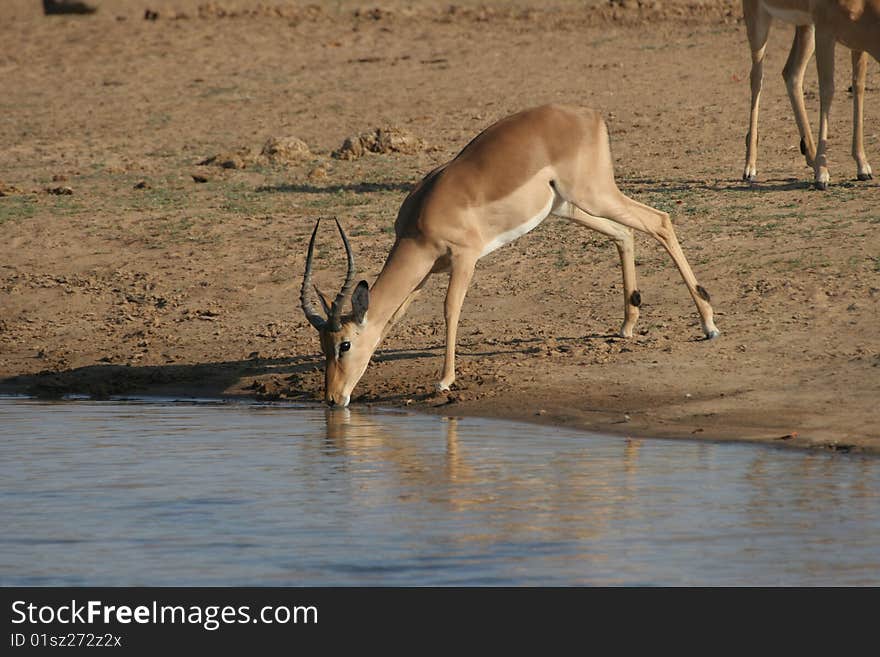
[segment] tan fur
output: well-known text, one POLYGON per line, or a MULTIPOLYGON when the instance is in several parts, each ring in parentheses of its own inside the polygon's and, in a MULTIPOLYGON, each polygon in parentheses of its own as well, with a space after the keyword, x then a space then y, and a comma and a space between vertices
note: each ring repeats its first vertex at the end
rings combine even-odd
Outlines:
MULTIPOLYGON (((744 180, 755 181, 758 143, 758 115, 763 76, 763 61, 771 23, 773 19, 796 21, 794 39, 783 73, 787 90, 798 128, 807 165, 815 168, 818 149, 812 135, 804 103, 803 88, 803 79, 807 64, 815 49, 814 6, 830 4, 825 0, 743 0, 743 12, 752 55, 752 66, 750 75, 751 91, 751 104, 749 128, 746 145, 746 160, 743 176, 744 180)), ((864 72, 866 61, 863 50, 869 50, 861 40, 855 39, 851 41, 853 50, 853 156, 856 161, 858 178, 862 180, 871 179, 872 171, 864 152, 863 141, 863 98, 865 82, 864 72)), ((851 0, 845 4, 865 6, 865 0, 851 0)), ((876 5, 880 0, 868 0, 876 5)))
POLYGON ((522 228, 549 206, 550 212, 609 236, 616 242, 624 272, 625 320, 620 334, 629 337, 638 316, 638 307, 628 302, 636 291, 632 228, 655 237, 672 256, 698 309, 704 334, 711 338, 718 335, 711 306, 698 289, 697 282, 681 250, 667 214, 626 197, 616 187, 606 125, 596 111, 548 104, 510 116, 487 128, 446 165, 431 172, 403 201, 395 225, 397 237, 383 268, 369 293, 369 307, 363 323, 345 318, 340 331, 321 330, 322 347, 326 357, 325 398, 328 404, 345 406, 377 347, 432 273, 449 271, 449 284, 445 301, 446 351, 439 389, 448 389, 455 379, 455 342, 461 309, 477 260, 500 236, 522 228), (342 354, 339 350, 341 342, 350 342, 351 348, 342 354))

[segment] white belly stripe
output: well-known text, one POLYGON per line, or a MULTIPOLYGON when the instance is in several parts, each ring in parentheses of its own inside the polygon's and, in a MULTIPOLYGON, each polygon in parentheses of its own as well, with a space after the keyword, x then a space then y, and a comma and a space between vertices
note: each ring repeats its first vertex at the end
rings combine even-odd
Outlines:
POLYGON ((536 215, 528 221, 516 227, 497 236, 484 247, 479 257, 481 258, 536 228, 550 213, 557 197, 553 195, 547 205, 536 215))
POLYGON ((784 22, 796 25, 812 25, 812 19, 808 11, 801 11, 785 9, 774 7, 767 3, 762 2, 761 6, 773 17, 784 22))

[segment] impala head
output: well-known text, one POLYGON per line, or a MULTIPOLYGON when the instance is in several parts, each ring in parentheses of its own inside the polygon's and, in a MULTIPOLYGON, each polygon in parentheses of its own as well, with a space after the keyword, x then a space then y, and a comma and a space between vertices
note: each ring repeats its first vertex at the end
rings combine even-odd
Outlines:
POLYGON ((362 339, 366 326, 366 318, 369 302, 369 287, 366 281, 361 281, 354 287, 355 268, 353 255, 347 237, 338 220, 335 220, 347 254, 347 273, 345 282, 332 303, 311 283, 312 261, 316 235, 321 219, 316 222, 309 244, 305 271, 301 291, 301 306, 309 323, 318 330, 322 349, 325 355, 325 402, 332 407, 346 407, 349 403, 352 390, 363 374, 373 353, 373 345, 369 339, 362 339), (316 310, 309 298, 312 286, 317 294, 323 308, 323 314, 316 310), (343 305, 351 294, 351 313, 343 314, 343 305))

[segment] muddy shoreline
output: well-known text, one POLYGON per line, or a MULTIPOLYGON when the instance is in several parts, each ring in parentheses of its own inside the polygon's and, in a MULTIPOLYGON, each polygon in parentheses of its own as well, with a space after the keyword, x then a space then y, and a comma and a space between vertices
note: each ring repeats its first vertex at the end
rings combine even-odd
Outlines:
MULTIPOLYGON (((536 395, 526 395, 499 403, 461 402, 458 389, 450 392, 386 398, 361 394, 351 407, 378 407, 452 417, 476 417, 524 422, 541 426, 553 426, 636 439, 662 439, 759 444, 785 449, 828 451, 878 456, 880 452, 876 445, 847 437, 833 439, 831 430, 803 435, 796 431, 778 435, 781 425, 771 420, 764 426, 755 426, 761 420, 750 414, 747 424, 724 418, 704 430, 705 422, 696 417, 673 421, 642 418, 639 411, 620 412, 613 408, 587 409, 555 405, 547 400, 536 404, 536 395)), ((324 406, 316 394, 277 385, 276 375, 253 375, 253 371, 267 366, 257 359, 249 370, 224 371, 224 367, 214 367, 216 380, 205 382, 199 365, 171 375, 147 368, 146 372, 129 376, 128 368, 86 368, 87 372, 47 372, 34 375, 8 378, 0 382, 0 394, 21 395, 45 399, 58 399, 68 395, 85 395, 101 400, 128 395, 209 399, 233 399, 263 401, 287 401, 324 406), (227 384, 230 379, 237 382, 231 386, 227 384)), ((627 409, 638 408, 631 399, 627 409)))

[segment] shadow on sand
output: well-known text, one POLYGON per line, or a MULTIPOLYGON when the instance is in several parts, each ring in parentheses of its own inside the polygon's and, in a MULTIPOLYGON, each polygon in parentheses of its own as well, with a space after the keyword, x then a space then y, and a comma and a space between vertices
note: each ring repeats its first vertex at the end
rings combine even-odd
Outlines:
MULTIPOLYGON (((151 394, 167 396, 206 397, 230 396, 228 391, 239 386, 243 380, 254 379, 244 393, 259 399, 282 399, 312 401, 321 398, 323 356, 315 354, 278 358, 259 358, 190 364, 144 365, 100 364, 64 370, 17 375, 0 380, 0 393, 27 394, 38 398, 51 399, 80 393, 99 400, 129 394, 151 394), (260 381, 269 377, 271 385, 260 381)), ((472 344, 462 341, 456 350, 460 357, 501 357, 514 354, 532 354, 541 352, 544 341, 540 338, 514 338, 490 344, 472 344)), ((372 359, 376 363, 429 359, 440 361, 446 345, 437 344, 418 349, 387 349, 378 351, 372 359)), ((558 345, 621 339, 612 334, 592 334, 584 336, 555 338, 558 345)), ((381 395, 362 394, 355 399, 367 402, 393 402, 413 397, 409 387, 400 394, 381 395)))

